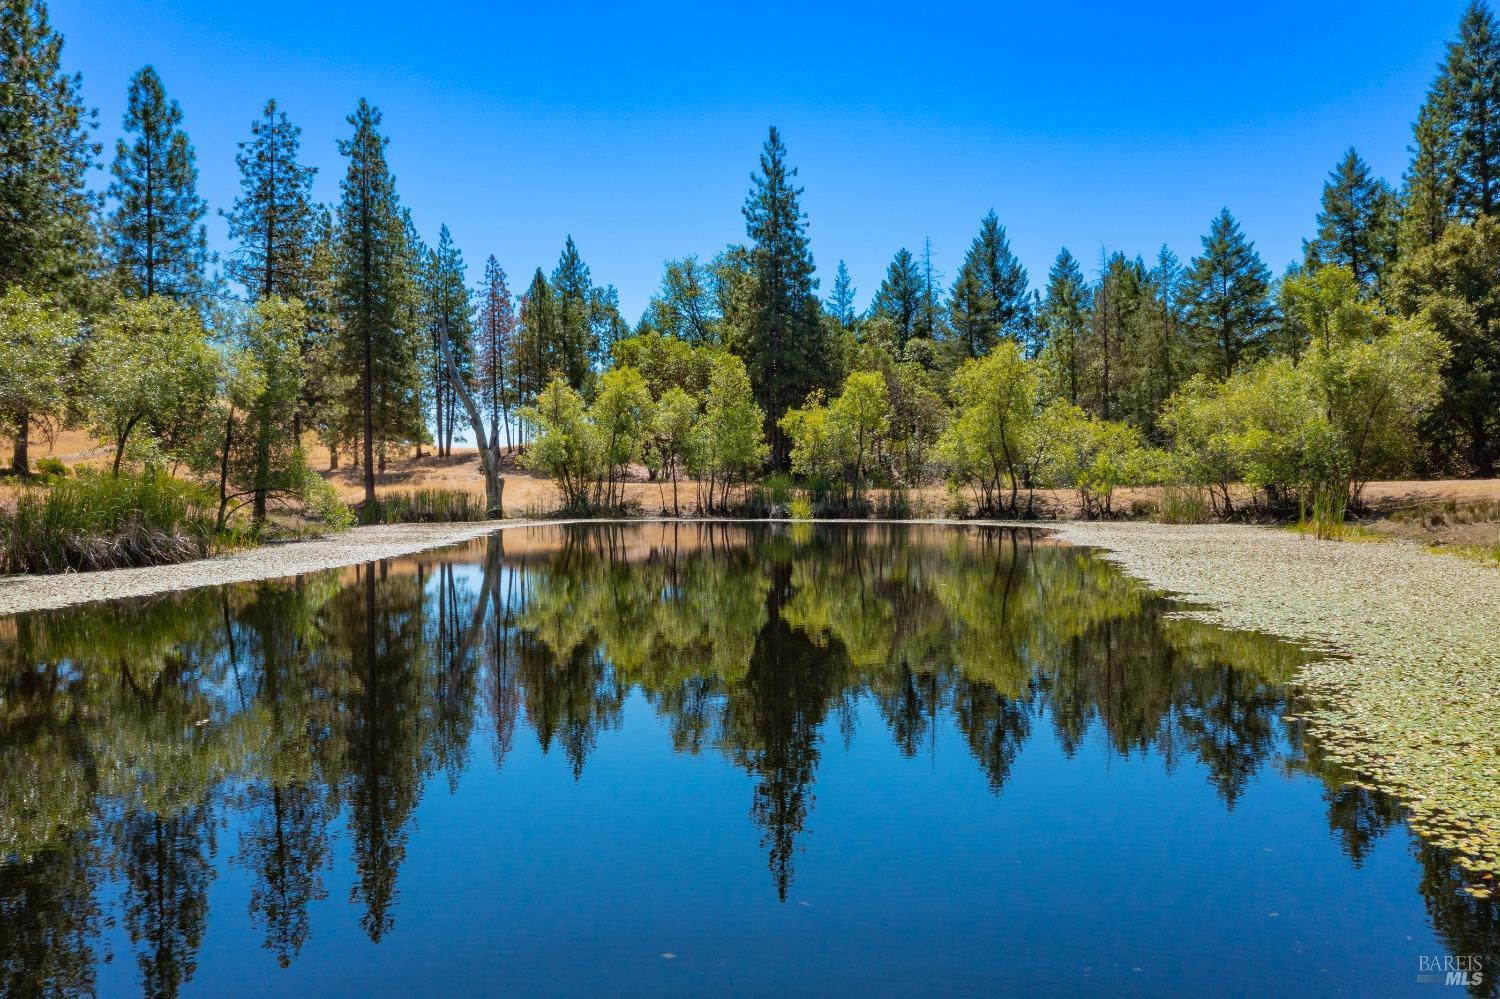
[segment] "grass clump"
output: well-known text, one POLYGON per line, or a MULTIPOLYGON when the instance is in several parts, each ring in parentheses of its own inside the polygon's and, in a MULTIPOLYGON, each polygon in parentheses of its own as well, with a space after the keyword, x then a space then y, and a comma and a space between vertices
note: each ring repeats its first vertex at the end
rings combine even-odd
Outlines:
POLYGON ((14 512, 0 515, 0 570, 9 573, 51 573, 168 564, 205 556, 215 549, 234 544, 232 533, 215 531, 215 500, 211 492, 194 483, 178 480, 163 471, 116 475, 82 470, 76 478, 60 479, 47 488, 28 488, 18 496, 14 512))
POLYGON ((369 517, 364 507, 359 508, 361 522, 379 524, 473 522, 485 520, 485 498, 474 493, 456 489, 429 488, 404 491, 393 491, 379 497, 375 517, 369 517))
POLYGON ((1205 490, 1200 487, 1167 485, 1163 489, 1156 517, 1159 522, 1166 524, 1203 524, 1215 519, 1214 511, 1205 490))

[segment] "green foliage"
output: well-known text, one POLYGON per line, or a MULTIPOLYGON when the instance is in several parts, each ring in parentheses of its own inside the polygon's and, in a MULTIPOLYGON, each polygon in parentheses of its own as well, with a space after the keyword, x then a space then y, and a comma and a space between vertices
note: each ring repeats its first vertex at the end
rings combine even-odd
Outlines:
POLYGON ((959 358, 977 358, 989 351, 1003 336, 1024 344, 1033 339, 1035 319, 1032 309, 1027 272, 1011 251, 1006 232, 991 210, 981 221, 981 228, 967 252, 955 282, 950 313, 959 358))
POLYGON ((653 406, 650 393, 641 374, 632 367, 617 367, 605 372, 600 380, 598 394, 589 409, 589 422, 596 441, 596 451, 603 475, 595 488, 593 505, 598 508, 619 506, 622 498, 617 488, 623 479, 626 466, 643 459, 647 434, 653 422, 653 406))
POLYGON ((261 118, 251 123, 251 140, 242 144, 235 160, 241 174, 241 192, 227 215, 229 238, 239 245, 227 263, 229 274, 256 297, 307 298, 312 280, 318 223, 311 187, 317 170, 299 163, 300 133, 273 99, 267 102, 261 118))
POLYGON ((700 506, 707 510, 715 510, 727 504, 732 486, 747 479, 762 468, 769 455, 764 433, 765 414, 757 404, 745 364, 733 355, 721 355, 715 359, 704 399, 703 414, 691 434, 689 468, 707 486, 707 496, 700 498, 700 506))
POLYGON ((1041 471, 1043 478, 1056 486, 1073 489, 1077 494, 1082 514, 1087 518, 1112 515, 1113 494, 1118 487, 1145 482, 1155 476, 1156 456, 1142 445, 1138 430, 1125 424, 1095 418, 1076 407, 1065 404, 1054 404, 1043 411, 1038 420, 1038 435, 1048 443, 1047 457, 1041 471))
POLYGON ((1257 358, 1273 315, 1269 294, 1270 273, 1226 207, 1213 221, 1209 234, 1203 237, 1203 253, 1189 265, 1186 291, 1192 344, 1198 371, 1218 377, 1229 377, 1242 362, 1257 358))
POLYGON ((48 482, 69 477, 70 469, 59 459, 50 456, 39 459, 36 463, 36 474, 41 481, 48 482))
POLYGON ((69 397, 70 367, 79 322, 73 314, 52 307, 15 287, 0 296, 0 437, 13 439, 17 446, 13 470, 22 477, 29 473, 25 443, 28 432, 35 426, 47 433, 64 414, 69 397))
POLYGON ((148 64, 131 78, 123 124, 124 136, 118 140, 109 194, 117 205, 108 222, 107 242, 121 292, 132 297, 159 296, 201 307, 207 294, 206 269, 210 259, 204 218, 208 204, 197 194, 197 171, 193 149, 181 127, 182 113, 176 101, 167 98, 156 70, 148 64))
POLYGON ((19 495, 13 515, 0 514, 0 573, 57 573, 173 563, 204 556, 228 539, 215 530, 212 493, 197 485, 172 477, 162 470, 149 470, 142 474, 108 475, 87 471, 43 489, 27 489, 19 495))
MULTIPOLYGON (((771 128, 762 152, 759 169, 744 207, 747 234, 752 242, 748 262, 748 282, 743 303, 735 303, 735 314, 743 324, 733 341, 736 352, 744 359, 756 400, 771 423, 770 457, 774 467, 787 468, 791 449, 776 423, 787 409, 800 403, 812 389, 826 385, 833 374, 833 348, 822 325, 804 213, 800 206, 801 187, 795 186, 796 169, 786 164, 786 151, 776 127, 771 128)), ((747 437, 743 440, 742 457, 750 451, 747 437)))
POLYGON ((1391 302, 1401 314, 1431 325, 1449 345, 1450 352, 1443 370, 1443 393, 1426 428, 1436 461, 1454 470, 1492 477, 1500 467, 1500 219, 1486 216, 1471 224, 1450 224, 1438 242, 1404 258, 1391 276, 1391 302))
POLYGON ((559 374, 538 396, 535 403, 522 411, 522 418, 534 429, 535 437, 522 459, 525 466, 555 481, 563 492, 564 508, 575 511, 586 509, 590 498, 589 487, 596 480, 600 462, 595 438, 582 396, 559 374))
POLYGON ((1220 513, 1232 511, 1229 484, 1239 478, 1262 491, 1273 504, 1306 503, 1330 489, 1342 495, 1344 504, 1358 504, 1363 486, 1373 475, 1400 473, 1415 452, 1417 427, 1440 397, 1439 373, 1447 355, 1447 345, 1429 324, 1387 316, 1362 300, 1352 276, 1341 268, 1327 268, 1302 283, 1293 298, 1313 339, 1300 361, 1281 356, 1260 362, 1219 383, 1194 378, 1168 405, 1162 421, 1173 437, 1176 468, 1190 483, 1208 488, 1220 513))
POLYGON ((152 464, 188 458, 200 445, 215 395, 221 360, 209 344, 199 315, 185 305, 158 296, 142 300, 121 300, 96 323, 85 356, 84 371, 86 419, 93 434, 114 446, 114 468, 117 473, 124 458, 131 453, 152 464))
POLYGON ((377 519, 372 522, 381 524, 415 523, 475 522, 484 520, 486 516, 484 496, 464 490, 431 488, 427 489, 386 491, 380 495, 377 519))
POLYGON ((95 223, 96 199, 88 190, 88 174, 100 149, 91 136, 97 123, 95 113, 84 106, 80 95, 81 77, 63 72, 61 64, 62 36, 52 28, 44 2, 17 0, 0 5, 0 178, 0 282, 0 291, 19 287, 81 307, 96 298, 93 270, 99 254, 95 223))
POLYGON ((1018 494, 1022 486, 1031 487, 1029 472, 1039 447, 1033 431, 1039 405, 1038 380, 1033 364, 1025 359, 1016 340, 1002 340, 986 357, 966 361, 954 376, 950 391, 955 405, 954 417, 938 442, 938 451, 955 481, 973 489, 980 514, 1019 513, 1018 494))
POLYGON ((688 463, 691 454, 693 429, 698 417, 699 405, 697 400, 681 387, 673 386, 662 393, 657 401, 651 423, 651 441, 648 453, 648 461, 655 470, 668 476, 672 485, 673 516, 680 514, 678 480, 688 463))
POLYGON ((1372 174, 1368 165, 1351 146, 1323 186, 1316 238, 1307 245, 1307 260, 1310 269, 1315 271, 1329 265, 1345 268, 1363 293, 1373 293, 1395 253, 1395 216, 1398 200, 1388 183, 1372 174))

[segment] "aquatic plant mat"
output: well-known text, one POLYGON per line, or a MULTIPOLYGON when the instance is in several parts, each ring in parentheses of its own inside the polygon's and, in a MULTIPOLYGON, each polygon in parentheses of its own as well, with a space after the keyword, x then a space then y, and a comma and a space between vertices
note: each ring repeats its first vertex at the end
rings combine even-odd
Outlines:
POLYGON ((1305 707, 1300 714, 1329 757, 1407 805, 1412 827, 1431 842, 1452 850, 1473 879, 1468 891, 1482 899, 1500 892, 1500 601, 1500 569, 1439 556, 1412 545, 1347 544, 1247 526, 1068 523, 1057 529, 1062 539, 1094 547, 1135 577, 1198 605, 1182 613, 1231 628, 1258 630, 1294 640, 1326 653, 1304 668, 1297 680, 1305 707))

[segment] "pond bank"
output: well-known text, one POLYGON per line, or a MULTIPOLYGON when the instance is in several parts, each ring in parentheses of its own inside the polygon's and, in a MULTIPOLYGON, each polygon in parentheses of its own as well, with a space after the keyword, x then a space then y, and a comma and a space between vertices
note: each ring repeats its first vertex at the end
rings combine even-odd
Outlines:
POLYGON ((1312 732, 1333 758, 1409 806, 1414 827, 1432 841, 1461 852, 1463 866, 1477 876, 1476 895, 1494 894, 1500 867, 1500 570, 1427 552, 1413 545, 1319 541, 1287 531, 1236 525, 1177 526, 1141 523, 1066 523, 1054 529, 1063 540, 1095 547, 1129 574, 1201 607, 1189 615, 1228 627, 1275 634, 1332 654, 1305 667, 1297 681, 1314 706, 1303 712, 1312 732))
MULTIPOLYGON (((1330 756, 1410 806, 1415 828, 1434 841, 1461 851, 1482 892, 1494 889, 1493 876, 1500 871, 1500 570, 1426 552, 1414 545, 1317 541, 1288 531, 1238 525, 1177 526, 1138 522, 1028 522, 1069 542, 1094 548, 1131 575, 1197 605, 1186 613, 1224 626, 1275 634, 1331 653, 1303 670, 1298 684, 1316 705, 1305 712, 1313 733, 1330 756)), ((0 614, 45 609, 92 601, 304 573, 406 554, 472 539, 496 529, 563 522, 515 520, 476 523, 387 525, 357 528, 330 538, 269 546, 183 564, 70 575, 0 577, 0 614)))
POLYGON ((72 574, 0 576, 0 614, 58 608, 91 601, 140 596, 204 586, 287 576, 399 556, 475 538, 500 527, 524 526, 534 522, 517 520, 501 522, 379 525, 360 527, 324 538, 267 545, 183 563, 72 574))

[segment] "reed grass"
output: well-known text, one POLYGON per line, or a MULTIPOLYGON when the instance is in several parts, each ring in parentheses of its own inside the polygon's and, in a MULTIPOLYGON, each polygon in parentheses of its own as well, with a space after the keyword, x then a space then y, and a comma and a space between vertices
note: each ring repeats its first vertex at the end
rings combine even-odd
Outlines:
POLYGON ((237 534, 214 530, 215 502, 210 492, 199 485, 173 478, 164 471, 116 475, 82 470, 77 477, 61 479, 49 486, 26 487, 17 498, 14 513, 0 514, 0 570, 9 573, 53 573, 167 564, 205 556, 214 550, 235 544, 237 534))
POLYGON ((363 506, 357 509, 361 522, 383 524, 469 522, 485 520, 485 502, 482 496, 468 491, 456 489, 429 488, 385 493, 379 497, 375 516, 371 519, 363 506))

